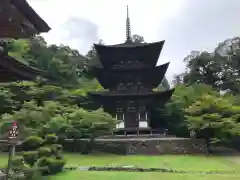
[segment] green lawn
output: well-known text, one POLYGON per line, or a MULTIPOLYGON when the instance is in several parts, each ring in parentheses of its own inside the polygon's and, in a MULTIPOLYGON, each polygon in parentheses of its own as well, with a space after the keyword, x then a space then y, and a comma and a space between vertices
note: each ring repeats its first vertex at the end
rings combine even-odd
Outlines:
POLYGON ((6 154, 1 154, 0 152, 0 168, 5 167, 7 163, 8 159, 8 155, 6 154))
POLYGON ((120 172, 70 172, 69 173, 65 173, 52 177, 46 179, 50 180, 67 180, 65 179, 74 180, 80 179, 85 180, 238 180, 240 179, 240 175, 217 175, 187 174, 180 174, 160 173, 140 173, 120 172))
MULTIPOLYGON (((65 156, 68 161, 68 165, 90 166, 88 165, 97 166, 111 166, 134 165, 140 167, 173 168, 173 169, 189 171, 236 171, 240 172, 240 164, 235 163, 231 161, 225 157, 207 156, 173 155, 151 156, 130 156, 108 155, 86 155, 66 154, 65 156)), ((240 160, 240 157, 236 157, 239 158, 240 160)))
POLYGON ((82 179, 87 180, 124 180, 122 179, 131 180, 185 180, 236 180, 240 179, 240 163, 238 164, 235 160, 238 159, 240 160, 240 157, 227 157, 205 156, 164 155, 162 156, 130 156, 108 155, 86 155, 66 154, 65 156, 68 161, 69 165, 89 166, 87 165, 104 166, 113 165, 117 166, 122 165, 133 165, 141 167, 165 167, 188 171, 229 171, 229 174, 212 175, 208 174, 207 175, 199 174, 185 174, 163 173, 141 173, 119 172, 88 172, 84 171, 78 172, 69 172, 63 173, 53 177, 48 178, 48 180, 82 179), (230 173, 234 170, 237 171, 237 174, 230 173), (234 159, 234 162, 230 160, 234 159))
MULTIPOLYGON (((119 172, 94 172, 78 171, 67 172, 51 177, 47 177, 48 180, 63 180, 68 179, 72 180, 76 179, 93 180, 121 180, 119 179, 141 180, 143 179, 148 180, 152 179, 157 180, 197 180, 235 180, 240 179, 240 161, 235 161, 240 159, 240 157, 228 157, 206 156, 174 155, 150 156, 131 156, 109 155, 104 154, 94 155, 64 154, 69 166, 108 166, 133 165, 141 167, 162 167, 188 171, 228 171, 228 174, 215 175, 189 174, 159 173, 141 173, 119 172), (232 171, 236 171, 236 174, 232 173, 232 171)), ((4 167, 7 162, 7 154, 0 154, 0 167, 4 167)))

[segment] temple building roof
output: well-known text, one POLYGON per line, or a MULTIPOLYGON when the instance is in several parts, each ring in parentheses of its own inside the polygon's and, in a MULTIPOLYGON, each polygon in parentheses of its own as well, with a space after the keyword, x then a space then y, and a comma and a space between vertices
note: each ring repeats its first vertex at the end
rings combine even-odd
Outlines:
POLYGON ((41 70, 31 67, 24 63, 19 61, 14 58, 9 56, 7 50, 6 46, 6 42, 9 39, 28 38, 37 34, 44 32, 49 32, 50 28, 46 22, 39 16, 27 2, 26 0, 0 0, 0 27, 1 25, 0 32, 0 82, 12 81, 27 80, 34 80, 38 76, 43 76, 43 72, 41 70))
POLYGON ((165 63, 165 64, 155 67, 151 68, 137 69, 133 71, 132 69, 118 69, 111 70, 113 69, 108 70, 101 68, 96 68, 94 69, 95 75, 100 83, 105 89, 109 89, 115 87, 119 84, 119 82, 125 81, 127 82, 128 81, 127 77, 136 77, 136 80, 139 79, 139 81, 143 83, 143 85, 146 85, 152 88, 156 87, 161 83, 164 76, 168 68, 169 64, 170 63, 165 63))
POLYGON ((35 35, 43 32, 47 32, 51 29, 50 28, 46 22, 41 18, 27 2, 26 0, 1 0, 0 3, 0 23, 1 27, 0 32, 0 37, 3 38, 3 37, 8 38, 27 38, 33 35, 35 35))

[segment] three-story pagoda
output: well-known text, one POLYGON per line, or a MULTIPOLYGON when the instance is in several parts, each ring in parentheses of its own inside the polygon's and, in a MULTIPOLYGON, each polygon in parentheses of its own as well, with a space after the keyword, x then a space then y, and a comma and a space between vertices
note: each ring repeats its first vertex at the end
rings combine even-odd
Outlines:
POLYGON ((94 68, 95 76, 104 88, 109 90, 105 92, 93 92, 89 94, 103 106, 105 111, 115 116, 119 122, 116 127, 117 132, 132 133, 150 132, 156 128, 151 121, 150 111, 157 105, 164 105, 171 97, 174 91, 174 89, 161 92, 153 91, 161 82, 164 77, 170 63, 168 63, 158 66, 156 66, 158 59, 164 44, 164 41, 149 43, 134 43, 131 38, 130 22, 127 9, 126 34, 126 42, 121 44, 113 45, 101 45, 95 44, 95 48, 97 52, 103 68, 94 68))

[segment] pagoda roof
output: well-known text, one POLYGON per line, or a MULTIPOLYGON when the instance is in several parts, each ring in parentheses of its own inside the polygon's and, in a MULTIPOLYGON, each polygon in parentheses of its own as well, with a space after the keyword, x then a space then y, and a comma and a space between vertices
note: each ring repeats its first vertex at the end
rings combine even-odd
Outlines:
POLYGON ((95 99, 100 103, 106 106, 114 106, 117 100, 118 101, 126 101, 137 100, 137 101, 141 100, 145 100, 147 99, 154 103, 160 104, 162 105, 164 104, 171 99, 172 94, 174 93, 175 89, 171 89, 166 91, 160 92, 161 91, 157 92, 142 93, 122 94, 112 94, 108 92, 93 92, 89 93, 90 96, 95 99))
POLYGON ((139 78, 143 83, 148 85, 153 88, 158 86, 161 82, 168 68, 169 64, 170 63, 165 63, 165 64, 158 66, 150 68, 136 69, 135 70, 129 69, 112 69, 108 70, 101 68, 94 68, 94 72, 99 82, 105 89, 109 89, 116 86, 119 82, 119 81, 124 79, 124 77, 134 76, 139 78))
POLYGON ((29 65, 26 64, 21 62, 10 56, 2 54, 1 56, 0 54, 0 81, 4 82, 8 81, 21 80, 33 80, 38 76, 43 75, 43 71, 40 70, 29 66, 29 65))
POLYGON ((149 43, 144 42, 142 43, 130 41, 126 41, 126 42, 118 44, 109 45, 105 45, 101 44, 101 45, 109 47, 120 48, 128 48, 137 47, 142 46, 140 47, 144 46, 147 46, 153 44, 164 43, 164 41, 160 41, 149 43))
POLYGON ((108 45, 94 44, 96 50, 98 54, 100 60, 104 68, 110 68, 115 64, 119 63, 124 60, 136 60, 147 65, 148 66, 153 67, 155 66, 157 62, 162 49, 165 41, 162 41, 150 43, 138 43, 130 42, 126 42, 121 44, 112 45, 108 45))
POLYGON ((2 6, 2 10, 0 13, 0 25, 1 23, 0 37, 13 38, 26 38, 31 36, 37 34, 44 32, 47 32, 51 29, 48 25, 34 10, 27 2, 26 0, 1 0, 0 3, 1 8, 2 6))

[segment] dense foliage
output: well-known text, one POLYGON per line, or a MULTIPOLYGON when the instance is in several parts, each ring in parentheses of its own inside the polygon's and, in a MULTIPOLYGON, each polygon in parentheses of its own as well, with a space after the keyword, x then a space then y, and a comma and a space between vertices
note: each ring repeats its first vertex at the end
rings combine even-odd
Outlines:
POLYGON ((194 51, 184 59, 186 66, 186 72, 182 74, 176 75, 174 82, 176 84, 183 83, 189 85, 196 83, 203 83, 212 86, 215 90, 220 91, 218 90, 227 91, 236 94, 240 94, 240 37, 231 39, 227 39, 218 45, 213 53, 206 52, 202 52, 194 51))
POLYGON ((37 136, 30 136, 25 139, 22 146, 24 151, 18 154, 18 156, 15 156, 12 162, 12 170, 16 172, 14 175, 17 179, 21 176, 22 176, 26 179, 36 179, 40 177, 38 176, 45 175, 49 175, 58 173, 62 171, 65 164, 65 161, 62 154, 62 146, 58 144, 57 143, 58 137, 53 134, 47 134, 44 138, 44 139, 37 136))
MULTIPOLYGON (((86 105, 88 101, 84 88, 79 90, 71 89, 64 89, 60 87, 51 85, 43 85, 39 87, 39 83, 29 82, 21 82, 19 83, 10 83, 4 86, 7 92, 13 92, 14 96, 9 103, 8 114, 3 114, 1 122, 3 124, 1 132, 6 132, 8 128, 4 128, 8 122, 15 121, 19 122, 21 135, 25 137, 33 134, 42 135, 46 133, 46 131, 50 131, 60 136, 66 135, 66 137, 72 136, 76 136, 72 131, 77 128, 73 126, 77 123, 74 123, 75 120, 79 121, 77 125, 79 129, 75 131, 79 131, 82 126, 86 128, 90 127, 103 125, 104 127, 107 121, 108 128, 107 132, 111 131, 111 128, 113 128, 114 122, 110 115, 102 112, 102 110, 94 111, 87 111, 79 107, 86 105)), ((87 133, 81 132, 82 136, 86 136, 87 133)))
POLYGON ((195 136, 197 137, 206 139, 209 145, 210 142, 215 142, 227 140, 233 136, 240 135, 240 106, 235 104, 232 97, 206 94, 204 94, 196 101, 189 106, 186 110, 186 119, 189 129, 194 132, 195 136))
POLYGON ((84 63, 86 58, 82 55, 76 50, 74 50, 67 46, 62 45, 60 46, 52 45, 48 45, 45 41, 41 36, 37 36, 27 40, 15 40, 8 44, 8 50, 10 55, 27 64, 34 67, 44 71, 45 75, 60 84, 66 83, 69 84, 76 84, 81 76, 84 67, 84 63))
POLYGON ((186 70, 184 73, 176 75, 173 82, 177 90, 171 101, 167 106, 167 113, 168 121, 175 123, 177 116, 172 115, 178 115, 177 125, 170 126, 174 129, 183 123, 183 127, 187 127, 188 131, 195 134, 198 137, 205 138, 209 144, 211 142, 221 142, 232 139, 234 137, 238 136, 240 119, 239 120, 240 98, 239 100, 240 92, 240 37, 228 39, 219 44, 213 53, 193 51, 190 55, 186 57, 184 61, 186 64, 186 70), (198 86, 199 90, 192 93, 188 90, 198 86), (177 96, 182 87, 182 95, 177 96))
POLYGON ((190 131, 189 131, 187 123, 185 121, 185 109, 187 108, 193 103, 197 100, 203 95, 207 93, 208 94, 218 94, 218 93, 214 91, 211 87, 203 84, 194 84, 191 86, 179 85, 175 87, 175 91, 171 99, 166 105, 164 109, 158 109, 159 113, 158 120, 160 117, 162 121, 164 126, 170 131, 168 132, 176 135, 179 136, 189 137, 190 131))

